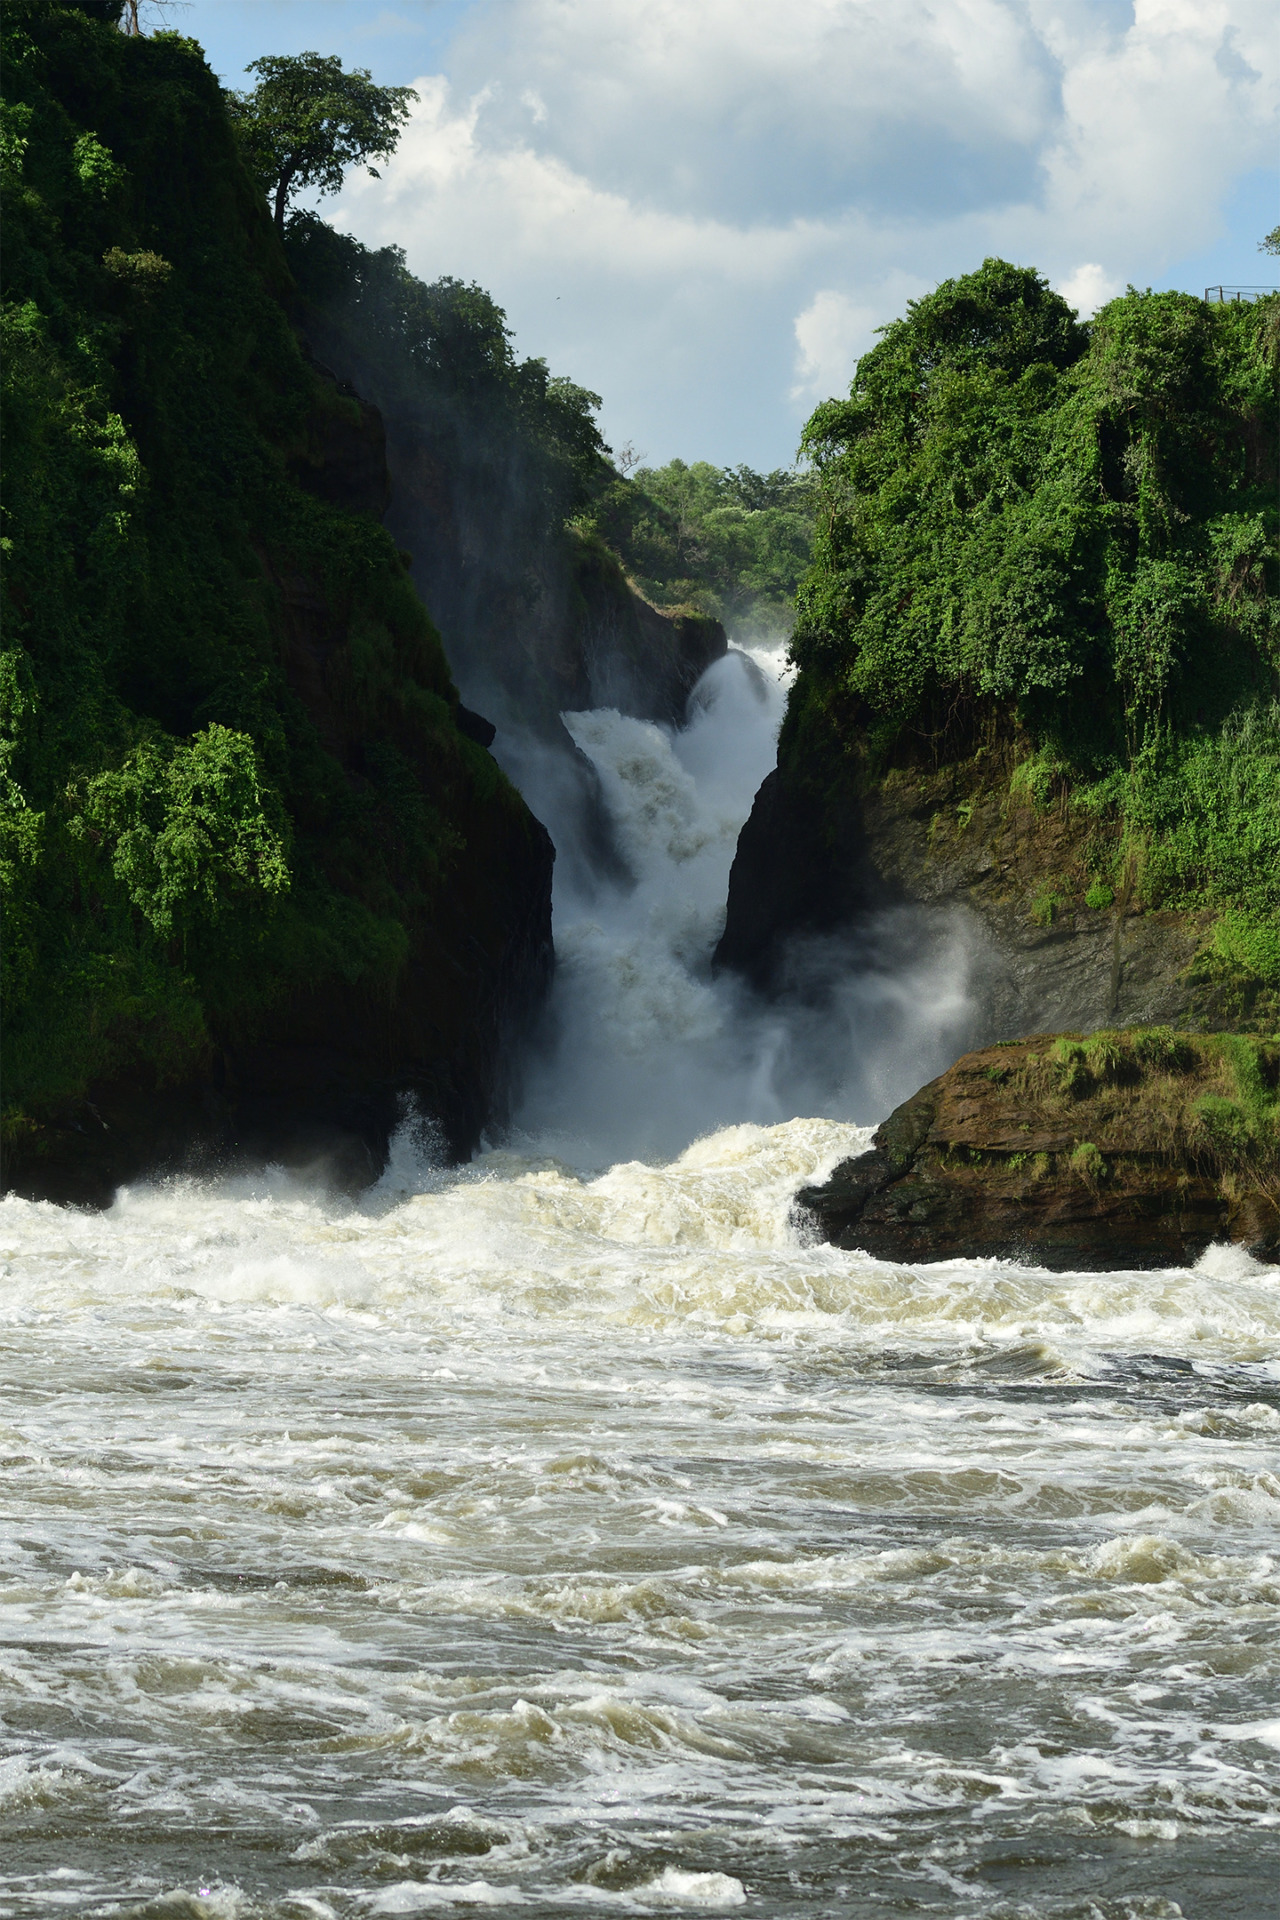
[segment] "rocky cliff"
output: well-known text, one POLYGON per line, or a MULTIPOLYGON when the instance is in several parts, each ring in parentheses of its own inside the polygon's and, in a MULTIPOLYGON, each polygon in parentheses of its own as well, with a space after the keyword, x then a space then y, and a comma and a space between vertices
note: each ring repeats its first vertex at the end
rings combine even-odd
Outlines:
MULTIPOLYGON (((834 931, 887 906, 910 904, 968 927, 975 1026, 987 1036, 1153 1022, 1266 1030, 1280 1021, 1280 995, 1270 982, 1214 941, 1217 914, 1206 908, 1162 907, 1141 895, 1136 867, 1115 863, 1105 884, 1096 879, 1100 823, 1055 800, 1047 804, 1018 776, 1018 746, 1011 740, 939 767, 909 766, 871 776, 861 744, 854 742, 820 798, 796 763, 767 777, 740 836, 717 963, 743 973, 768 991, 786 970, 788 947, 797 934, 834 931)), ((828 770, 831 755, 817 750, 807 771, 828 770)))
POLYGON ((841 1164, 826 1184, 797 1195, 798 1215, 835 1245, 903 1261, 996 1256, 1064 1270, 1162 1267, 1193 1262, 1212 1241, 1233 1241, 1263 1260, 1280 1261, 1280 1044, 1225 1036, 1186 1037, 1166 1027, 1041 1037, 972 1052, 898 1108, 877 1132, 869 1152, 841 1164))
POLYGON ((728 644, 721 623, 695 610, 660 612, 637 592, 583 510, 613 474, 593 419, 599 398, 549 375, 541 361, 516 361, 502 311, 479 289, 447 279, 427 286, 410 274, 394 249, 376 255, 305 215, 289 228, 288 253, 300 289, 295 313, 320 359, 379 405, 386 420, 392 489, 387 523, 404 551, 466 695, 499 722, 569 747, 559 716, 563 711, 610 705, 641 718, 679 722, 692 685, 728 644))
POLYGON ((1224 309, 1178 294, 1125 294, 1084 325, 1034 271, 991 260, 912 305, 859 364, 848 399, 823 403, 805 430, 820 497, 814 568, 800 593, 793 654, 798 670, 771 775, 741 836, 718 959, 768 985, 779 978, 794 934, 840 927, 882 904, 907 902, 968 925, 979 1030, 993 1040, 1043 1028, 1155 1021, 1272 1031, 1280 1020, 1280 597, 1275 590, 1276 410, 1280 299, 1224 309))
POLYGON ((6 609, 0 773, 0 874, 5 890, 4 1178, 18 1192, 97 1202, 144 1170, 275 1158, 317 1164, 356 1183, 377 1171, 396 1118, 413 1107, 458 1156, 504 1111, 517 1044, 549 978, 551 843, 484 747, 485 724, 461 706, 436 632, 382 518, 392 489, 379 410, 318 365, 290 322, 291 279, 264 206, 241 166, 218 84, 191 41, 127 37, 54 0, 17 0, 5 10, 6 166, 6 609))

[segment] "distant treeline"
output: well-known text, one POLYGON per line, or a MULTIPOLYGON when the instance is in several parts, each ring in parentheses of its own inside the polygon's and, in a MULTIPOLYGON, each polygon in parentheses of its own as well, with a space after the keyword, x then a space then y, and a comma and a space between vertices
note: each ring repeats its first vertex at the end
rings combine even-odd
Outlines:
POLYGON ((758 625, 789 628, 797 589, 811 564, 816 488, 812 474, 784 469, 762 475, 745 466, 729 469, 675 459, 659 469, 640 467, 629 478, 613 477, 594 503, 594 518, 603 536, 618 553, 641 592, 658 606, 693 605, 718 617, 731 628, 758 625))

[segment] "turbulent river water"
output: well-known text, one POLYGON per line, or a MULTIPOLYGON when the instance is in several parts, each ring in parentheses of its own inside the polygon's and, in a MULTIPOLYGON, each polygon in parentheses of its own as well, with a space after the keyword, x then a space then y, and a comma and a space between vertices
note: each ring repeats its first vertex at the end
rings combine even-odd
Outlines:
POLYGON ((1193 1270, 1063 1276, 993 1260, 901 1267, 805 1243, 789 1220, 791 1195, 869 1138, 867 1122, 938 1063, 964 1018, 963 956, 945 928, 907 953, 893 929, 821 1003, 825 1052, 802 1017, 751 1007, 705 973, 729 859, 777 702, 743 665, 718 668, 684 735, 597 713, 570 722, 600 770, 635 886, 558 904, 558 1025, 531 1080, 520 1132, 461 1171, 439 1171, 407 1125, 380 1186, 356 1202, 282 1175, 134 1188, 101 1215, 15 1201, 0 1203, 0 1370, 5 1386, 0 1913, 298 1920, 458 1912, 975 1916, 975 1920, 1262 1920, 1280 1887, 1280 1272, 1213 1248, 1193 1270))

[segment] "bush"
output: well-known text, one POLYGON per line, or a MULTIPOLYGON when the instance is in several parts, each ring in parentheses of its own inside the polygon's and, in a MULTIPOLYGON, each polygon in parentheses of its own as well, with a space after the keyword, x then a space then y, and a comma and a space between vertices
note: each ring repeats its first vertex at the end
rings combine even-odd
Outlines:
POLYGON ((109 853, 113 875, 154 931, 163 937, 221 917, 244 895, 276 895, 288 887, 284 815, 277 795, 264 785, 251 738, 214 724, 183 743, 149 743, 132 751, 119 771, 102 773, 89 780, 69 825, 72 835, 109 853))
POLYGON ((1091 1188, 1101 1185, 1107 1176, 1107 1166, 1102 1154, 1095 1144, 1082 1141, 1073 1151, 1070 1157, 1070 1164, 1074 1173, 1091 1188))
MULTIPOLYGON (((1247 306, 1212 307, 1185 294, 1128 291, 1083 326, 1035 272, 991 260, 912 305, 858 364, 848 399, 824 402, 806 425, 803 444, 818 473, 816 563, 800 589, 793 655, 799 670, 781 743, 782 760, 824 738, 835 763, 853 747, 864 752, 868 778, 927 756, 937 765, 1001 738, 1019 749, 1012 793, 1043 809, 1053 799, 1113 828, 1143 904, 1234 909, 1280 927, 1280 611, 1276 559, 1278 296, 1247 306)), ((1254 965, 1272 965, 1270 935, 1249 943, 1254 965)))

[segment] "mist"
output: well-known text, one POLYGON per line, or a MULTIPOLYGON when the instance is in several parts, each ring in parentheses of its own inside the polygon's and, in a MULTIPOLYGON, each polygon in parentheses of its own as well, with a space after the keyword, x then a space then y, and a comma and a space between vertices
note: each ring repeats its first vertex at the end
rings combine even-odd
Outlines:
POLYGON ((610 847, 607 868, 584 840, 575 784, 559 775, 556 755, 535 741, 500 736, 493 749, 551 831, 558 853, 554 911, 557 968, 549 1005, 525 1066, 515 1131, 578 1168, 597 1167, 628 1159, 669 1159, 705 1133, 736 1123, 774 1124, 801 1115, 871 1124, 964 1051, 975 1022, 972 937, 962 922, 921 908, 892 908, 841 935, 798 938, 786 953, 783 992, 767 1000, 733 974, 712 972, 737 838, 759 785, 773 765, 786 688, 782 647, 768 637, 738 645, 706 671, 693 692, 683 727, 641 720, 608 707, 564 714, 567 733, 596 776, 610 847))

